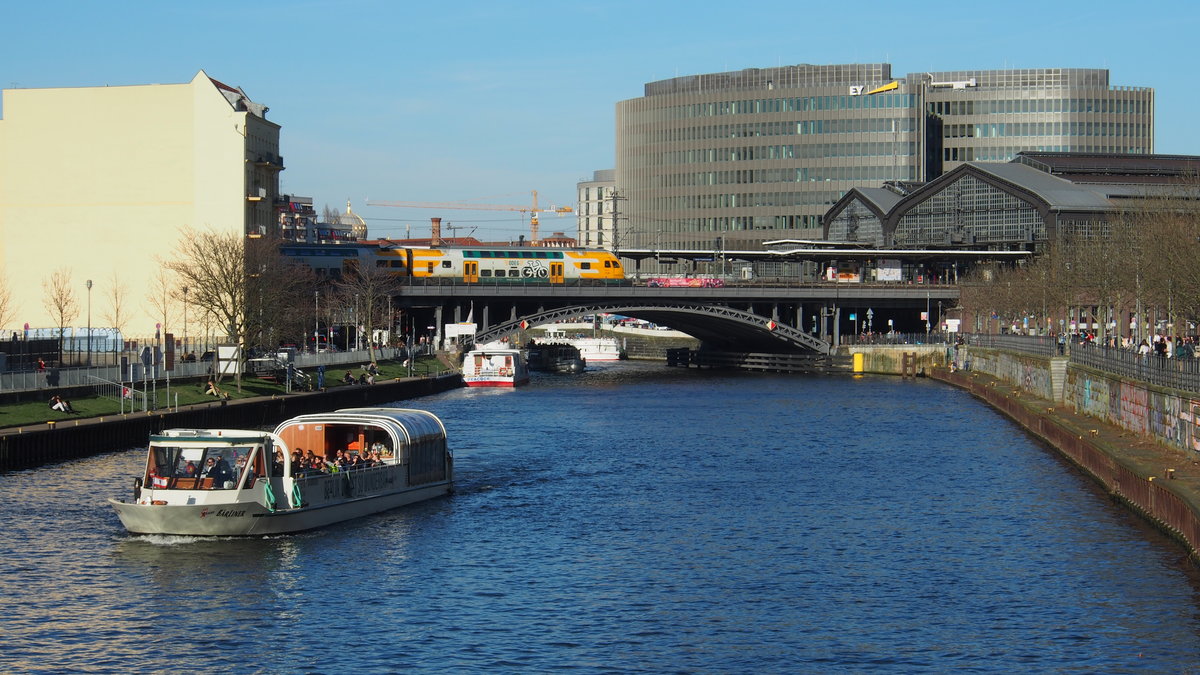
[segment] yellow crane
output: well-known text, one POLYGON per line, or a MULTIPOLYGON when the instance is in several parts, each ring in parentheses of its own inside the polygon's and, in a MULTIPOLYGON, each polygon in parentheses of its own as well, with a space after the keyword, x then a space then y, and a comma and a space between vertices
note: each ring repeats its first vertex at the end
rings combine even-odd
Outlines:
POLYGON ((538 194, 535 190, 531 191, 532 199, 532 206, 514 205, 484 204, 457 202, 418 202, 396 201, 366 201, 366 205, 371 206, 397 207, 404 208, 481 210, 493 210, 514 211, 530 214, 530 244, 537 244, 539 227, 538 214, 543 213, 569 214, 573 212, 573 207, 561 207, 539 208, 538 203, 538 194))

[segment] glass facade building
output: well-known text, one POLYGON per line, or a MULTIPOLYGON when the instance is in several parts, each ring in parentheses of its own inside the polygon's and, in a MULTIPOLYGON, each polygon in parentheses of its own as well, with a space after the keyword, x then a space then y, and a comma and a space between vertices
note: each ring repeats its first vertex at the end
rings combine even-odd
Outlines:
MULTIPOLYGON (((890 63, 815 66, 802 65, 682 77, 646 84, 644 96, 617 103, 615 187, 624 199, 619 238, 623 248, 760 248, 764 240, 821 237, 822 216, 851 189, 896 183, 929 181, 967 161, 1007 162, 1023 150, 1148 154, 1153 151, 1153 89, 1110 86, 1106 69, 1049 69, 935 72, 893 78, 890 63)), ((883 239, 877 215, 866 212, 845 215, 866 239, 883 239)), ((911 227, 922 227, 916 213, 911 227)))

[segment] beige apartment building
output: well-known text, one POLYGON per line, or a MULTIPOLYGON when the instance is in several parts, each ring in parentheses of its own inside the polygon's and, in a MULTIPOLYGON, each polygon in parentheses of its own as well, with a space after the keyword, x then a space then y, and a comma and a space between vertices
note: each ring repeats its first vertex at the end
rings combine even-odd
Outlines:
MULTIPOLYGON (((189 83, 3 90, 0 123, 0 259, 15 309, 14 321, 0 330, 55 327, 57 322, 46 306, 44 284, 57 269, 69 273, 80 315, 71 324, 83 328, 89 303, 92 327, 110 326, 114 288, 123 287, 124 336, 150 337, 164 317, 147 298, 165 260, 174 257, 185 227, 251 235, 275 233, 278 220, 274 208, 283 163, 279 151, 279 125, 266 120, 267 107, 251 100, 242 89, 220 83, 201 71, 189 83)), ((185 318, 181 302, 175 302, 163 330, 182 337, 185 318)), ((192 309, 190 331, 197 337, 204 328, 192 309)))

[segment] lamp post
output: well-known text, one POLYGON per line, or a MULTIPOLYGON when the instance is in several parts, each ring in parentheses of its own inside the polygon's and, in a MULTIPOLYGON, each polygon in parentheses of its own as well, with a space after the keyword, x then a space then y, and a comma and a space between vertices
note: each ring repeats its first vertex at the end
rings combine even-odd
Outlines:
POLYGON ((318 353, 319 349, 319 289, 314 291, 314 327, 313 350, 313 354, 318 353))
POLYGON ((89 367, 91 364, 91 311, 91 291, 93 284, 92 280, 88 279, 86 282, 86 287, 88 292, 87 311, 88 334, 87 341, 87 357, 86 362, 89 367))
POLYGON ((188 352, 188 315, 187 317, 188 299, 189 287, 184 285, 181 289, 183 297, 184 334, 183 335, 183 350, 186 356, 188 352))

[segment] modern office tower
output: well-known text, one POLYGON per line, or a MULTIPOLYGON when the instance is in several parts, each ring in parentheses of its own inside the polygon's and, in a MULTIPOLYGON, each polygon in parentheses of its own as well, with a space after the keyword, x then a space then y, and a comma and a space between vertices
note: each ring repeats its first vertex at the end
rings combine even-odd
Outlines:
POLYGON ((1106 69, 1054 69, 934 72, 893 77, 890 64, 802 65, 681 77, 645 84, 645 96, 617 103, 615 187, 624 198, 619 236, 622 248, 754 249, 773 239, 821 238, 821 216, 852 188, 878 187, 887 182, 926 182, 966 161, 1008 161, 1021 151, 1076 151, 1145 154, 1153 152, 1153 89, 1110 86, 1106 69))
MULTIPOLYGON (((594 171, 592 180, 577 182, 577 241, 580 246, 607 248, 612 249, 620 243, 613 240, 613 197, 615 182, 615 171, 611 169, 594 171)), ((617 206, 618 214, 622 207, 617 206)))
POLYGON ((90 306, 93 326, 104 326, 115 293, 124 295, 122 305, 128 321, 122 328, 130 336, 152 335, 162 317, 145 298, 161 268, 159 261, 173 257, 186 227, 250 236, 277 233, 279 225, 276 203, 282 160, 279 151, 279 125, 266 119, 267 107, 250 99, 246 92, 213 79, 201 71, 189 82, 178 84, 4 90, 0 136, 0 255, 19 323, 39 327, 56 325, 45 306, 43 284, 56 270, 68 270, 80 314, 73 325, 82 325, 85 298, 90 306))

